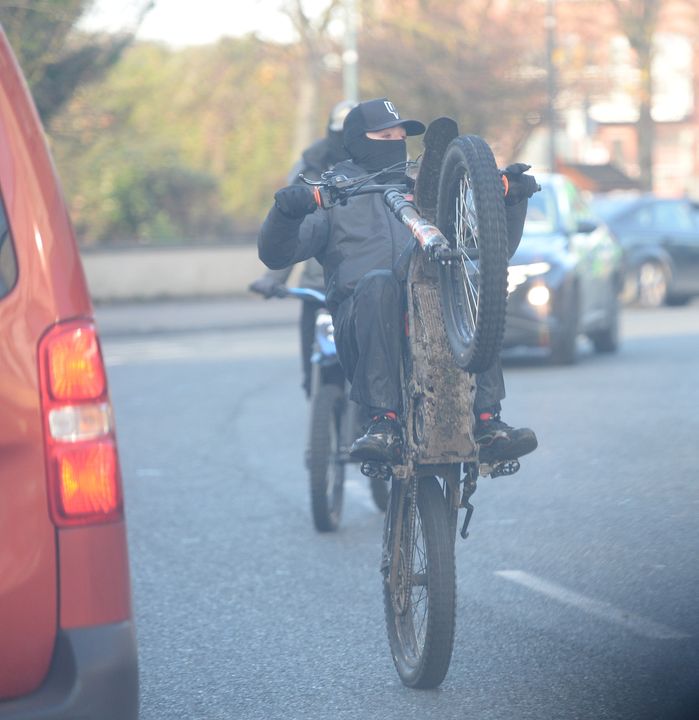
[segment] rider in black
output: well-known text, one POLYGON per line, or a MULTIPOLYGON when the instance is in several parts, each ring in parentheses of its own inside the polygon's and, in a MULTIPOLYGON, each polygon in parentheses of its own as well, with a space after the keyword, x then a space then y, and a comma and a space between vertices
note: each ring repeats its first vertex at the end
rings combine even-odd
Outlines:
MULTIPOLYGON (((355 441, 350 452, 355 460, 395 461, 402 441, 397 417, 401 406, 400 371, 400 339, 403 328, 403 298, 408 260, 415 242, 409 230, 388 210, 379 194, 360 195, 320 213, 309 188, 296 185, 283 188, 275 194, 275 202, 260 231, 258 242, 259 257, 269 268, 281 268, 313 256, 323 265, 328 308, 333 316, 336 344, 341 364, 352 384, 350 398, 367 408, 372 419, 365 435, 355 441)), ((385 97, 360 103, 346 117, 343 130, 344 145, 351 159, 335 166, 336 173, 351 177, 393 168, 376 178, 376 182, 405 182, 406 135, 421 135, 426 127, 419 121, 402 119, 392 102, 385 97)), ((533 430, 512 428, 500 420, 500 401, 506 396, 500 363, 496 361, 490 369, 477 375, 474 408, 476 416, 476 439, 480 445, 480 459, 483 463, 517 458, 535 449, 538 444, 533 430)), ((506 198, 508 242, 511 258, 521 238, 528 199, 537 188, 534 177, 522 174, 529 166, 518 164, 505 169, 510 188, 506 198)))
MULTIPOLYGON (((338 162, 348 159, 348 154, 343 145, 343 122, 348 113, 356 104, 352 101, 344 100, 337 103, 330 112, 325 136, 315 142, 304 151, 301 158, 294 166, 288 176, 288 184, 301 184, 300 175, 310 180, 319 180, 322 173, 334 167, 338 162)), ((303 377, 302 386, 307 397, 310 397, 312 372, 311 367, 316 314, 323 304, 312 300, 303 300, 300 320, 300 337, 303 377)), ((278 288, 286 283, 292 271, 293 265, 283 269, 270 270, 250 284, 249 290, 260 294, 267 298, 273 297, 278 288)), ((322 268, 315 258, 310 258, 304 263, 299 282, 300 286, 324 292, 325 288, 322 268)))

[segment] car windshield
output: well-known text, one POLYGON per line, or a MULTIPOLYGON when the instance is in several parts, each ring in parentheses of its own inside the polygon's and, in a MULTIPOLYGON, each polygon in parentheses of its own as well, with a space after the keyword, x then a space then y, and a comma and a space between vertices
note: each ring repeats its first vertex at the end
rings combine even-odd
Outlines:
POLYGON ((556 217, 555 198, 551 187, 544 186, 541 191, 536 193, 529 199, 524 228, 524 234, 535 234, 554 233, 557 224, 556 217))

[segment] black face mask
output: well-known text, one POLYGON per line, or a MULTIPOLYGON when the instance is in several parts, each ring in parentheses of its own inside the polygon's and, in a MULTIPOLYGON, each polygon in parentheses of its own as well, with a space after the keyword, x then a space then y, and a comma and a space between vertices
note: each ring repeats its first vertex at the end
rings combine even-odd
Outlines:
POLYGON ((351 157, 356 163, 369 172, 376 172, 388 167, 398 164, 397 172, 404 172, 407 159, 407 148, 405 140, 372 140, 363 135, 352 139, 346 147, 351 157))

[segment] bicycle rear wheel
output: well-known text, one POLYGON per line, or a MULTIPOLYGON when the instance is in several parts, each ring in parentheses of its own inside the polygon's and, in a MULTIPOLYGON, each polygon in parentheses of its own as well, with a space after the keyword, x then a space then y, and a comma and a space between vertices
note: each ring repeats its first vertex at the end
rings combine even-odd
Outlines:
POLYGON ((466 135, 455 138, 447 148, 440 172, 436 219, 436 224, 454 249, 459 250, 460 260, 440 267, 439 274, 443 316, 448 340, 457 365, 470 372, 482 372, 490 366, 500 351, 504 332, 507 291, 507 230, 502 180, 490 147, 478 136, 466 135))
POLYGON ((341 451, 341 430, 346 401, 344 389, 336 384, 320 382, 314 392, 311 403, 311 421, 308 460, 310 480, 311 505, 315 528, 320 532, 330 532, 338 529, 343 503, 345 466, 341 451))
POLYGON ((388 494, 389 492, 387 482, 381 477, 372 477, 370 480, 370 486, 372 497, 376 506, 380 511, 385 512, 387 508, 388 498, 388 494))
MULTIPOLYGON (((437 478, 430 477, 419 480, 413 533, 408 532, 412 504, 406 500, 403 510, 399 565, 395 588, 390 588, 390 561, 384 562, 384 605, 388 636, 395 666, 402 681, 406 686, 417 688, 434 688, 442 682, 449 667, 454 639, 456 582, 454 556, 454 538, 450 537, 447 504, 437 478)), ((384 547, 389 554, 397 524, 395 520, 398 504, 394 492, 401 487, 394 479, 384 531, 384 547)))

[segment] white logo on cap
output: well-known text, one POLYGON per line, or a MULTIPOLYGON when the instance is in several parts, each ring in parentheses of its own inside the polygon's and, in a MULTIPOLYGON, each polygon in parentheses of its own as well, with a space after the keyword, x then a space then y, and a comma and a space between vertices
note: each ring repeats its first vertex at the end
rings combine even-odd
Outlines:
POLYGON ((384 102, 387 112, 395 116, 395 117, 398 121, 400 118, 398 113, 395 107, 391 101, 386 100, 384 102))

